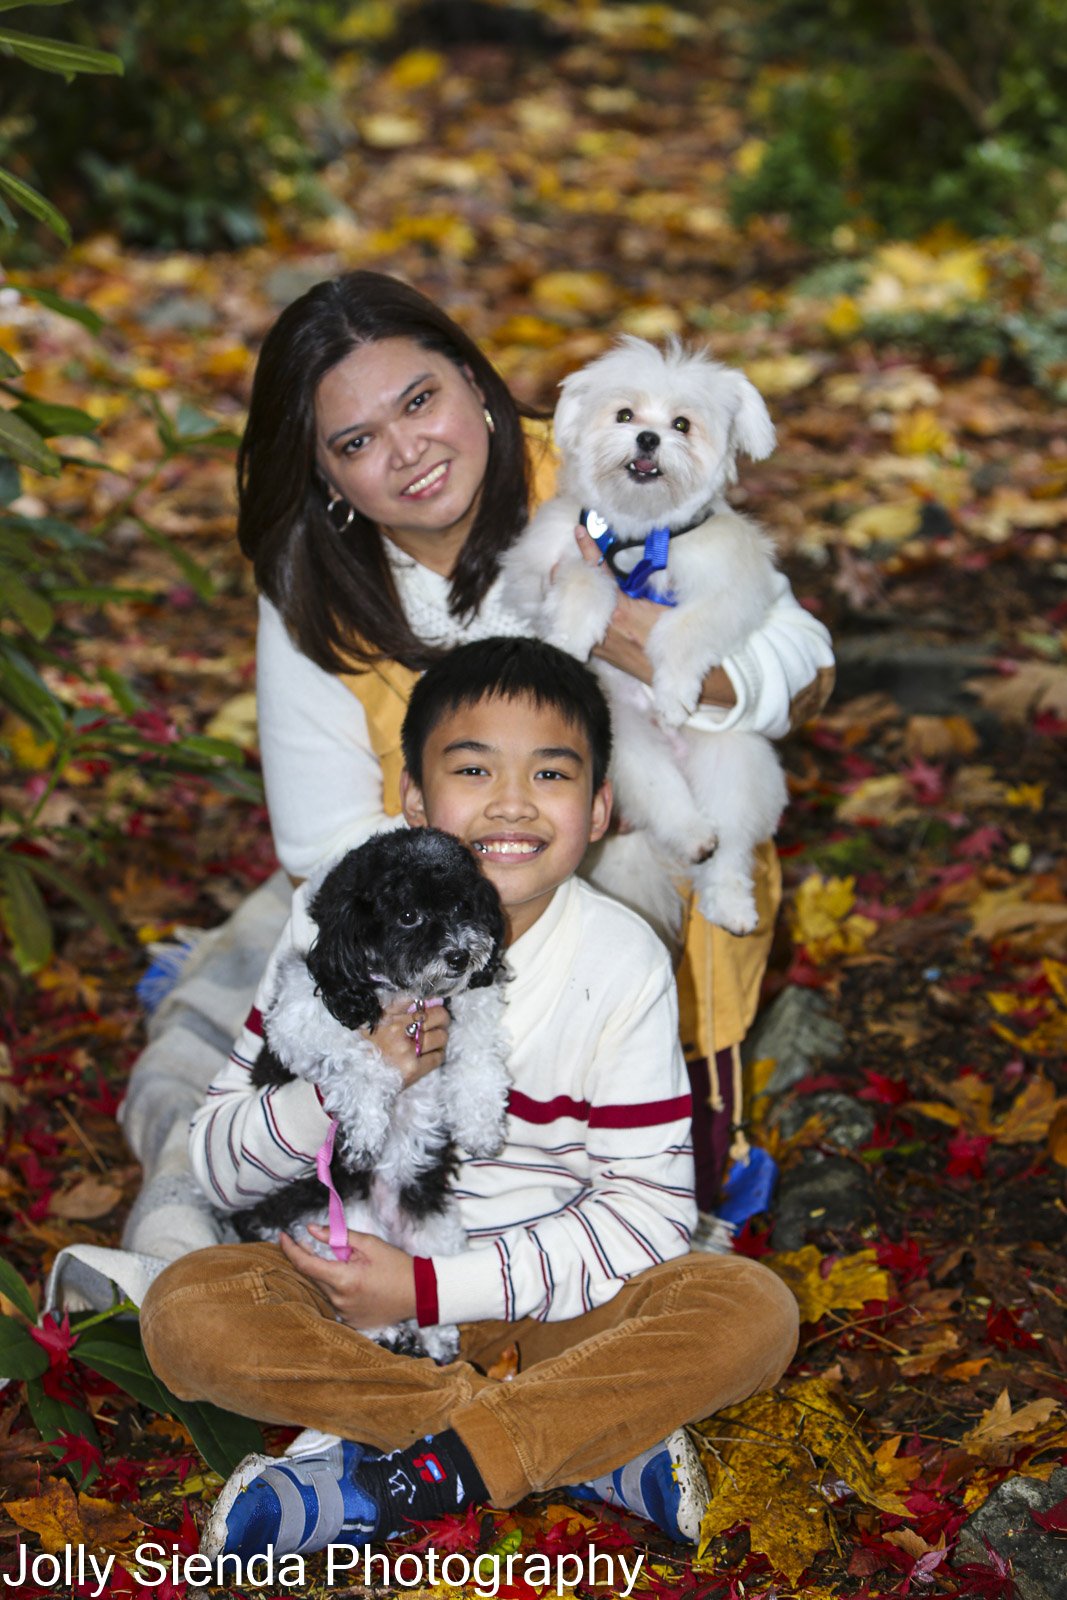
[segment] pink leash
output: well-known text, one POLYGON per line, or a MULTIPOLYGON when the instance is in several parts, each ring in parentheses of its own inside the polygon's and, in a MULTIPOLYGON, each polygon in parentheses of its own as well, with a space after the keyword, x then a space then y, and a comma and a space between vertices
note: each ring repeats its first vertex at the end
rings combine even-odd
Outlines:
POLYGON ((319 1179, 328 1191, 329 1221, 329 1244, 335 1258, 346 1263, 353 1252, 347 1241, 348 1230, 343 1203, 332 1179, 331 1170, 332 1157, 337 1128, 337 1119, 330 1118, 329 1128, 322 1144, 316 1155, 316 1170, 319 1179))

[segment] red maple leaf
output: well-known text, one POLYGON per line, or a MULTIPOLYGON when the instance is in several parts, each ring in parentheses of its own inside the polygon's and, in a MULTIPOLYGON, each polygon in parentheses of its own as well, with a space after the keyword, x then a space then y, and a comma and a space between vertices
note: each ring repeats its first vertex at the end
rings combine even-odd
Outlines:
POLYGON ((751 1217, 734 1236, 732 1242, 732 1248, 735 1253, 754 1259, 759 1259, 771 1253, 773 1248, 770 1241, 770 1229, 758 1230, 751 1217))
POLYGON ((50 1369, 62 1370, 70 1366, 70 1353, 77 1341, 77 1333, 72 1333, 69 1324, 69 1313, 65 1314, 61 1324, 57 1324, 51 1313, 46 1313, 43 1318, 40 1327, 29 1329, 30 1335, 48 1353, 50 1369))
POLYGON ((1021 1349, 1039 1349, 1039 1341, 1023 1326, 1017 1313, 1008 1308, 989 1306, 986 1311, 986 1340, 997 1348, 1006 1349, 1013 1347, 1021 1349))
POLYGON ((415 1552, 433 1548, 444 1553, 477 1551, 480 1545, 483 1514, 471 1505, 462 1515, 450 1515, 431 1521, 417 1521, 412 1518, 412 1525, 427 1530, 420 1538, 404 1545, 404 1550, 415 1552))
POLYGON ((83 1437, 61 1430, 57 1438, 46 1442, 50 1445, 60 1444, 65 1452, 58 1460, 57 1465, 76 1464, 84 1477, 92 1468, 99 1470, 102 1464, 102 1453, 99 1447, 83 1437))
POLYGON ((876 1245, 876 1259, 878 1265, 891 1271, 903 1286, 926 1276, 932 1259, 924 1254, 914 1239, 906 1237, 898 1242, 879 1240, 876 1245))
POLYGON ((971 1177, 980 1179, 984 1176, 987 1156, 993 1141, 990 1136, 969 1134, 959 1129, 949 1141, 947 1147, 949 1159, 946 1171, 948 1176, 954 1178, 971 1177))
POLYGON ((1005 841, 1002 830, 992 824, 979 827, 955 843, 953 853, 968 860, 988 860, 996 849, 1005 841))
POLYGON ((1047 1511, 1032 1511, 1031 1515, 1034 1522, 1046 1532, 1055 1533, 1067 1533, 1067 1495, 1047 1511))
POLYGON ((943 769, 926 762, 920 757, 916 757, 909 766, 902 769, 902 775, 910 785, 917 800, 924 804, 936 804, 944 798, 946 789, 945 773, 943 769))
POLYGON ((859 1099, 892 1106, 901 1104, 911 1098, 911 1090, 905 1081, 891 1078, 871 1069, 866 1069, 864 1075, 867 1086, 859 1091, 859 1099))

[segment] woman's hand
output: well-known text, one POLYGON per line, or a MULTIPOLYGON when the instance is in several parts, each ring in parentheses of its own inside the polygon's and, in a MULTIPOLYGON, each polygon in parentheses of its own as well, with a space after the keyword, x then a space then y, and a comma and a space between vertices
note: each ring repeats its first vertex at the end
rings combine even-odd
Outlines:
MULTIPOLYGON (((279 1246, 291 1264, 326 1296, 338 1319, 355 1328, 370 1328, 393 1323, 416 1315, 416 1302, 413 1257, 373 1235, 349 1230, 346 1236, 353 1253, 347 1262, 324 1258, 298 1244, 283 1232, 279 1236, 279 1246)), ((312 1224, 308 1231, 316 1238, 328 1243, 328 1227, 312 1224)))
MULTIPOLYGON (((620 592, 611 623, 602 641, 594 649, 592 654, 647 684, 652 682, 652 670, 646 648, 651 629, 662 614, 662 608, 653 601, 634 599, 620 592)), ((727 674, 719 667, 709 670, 702 685, 700 704, 731 708, 736 702, 735 690, 727 674)), ((602 558, 599 548, 582 525, 575 527, 576 540, 583 559, 589 565, 598 565, 602 558)))
POLYGON ((401 1074, 404 1088, 410 1086, 443 1063, 451 1019, 449 1011, 441 999, 431 998, 422 1003, 422 1009, 408 997, 399 997, 384 1008, 382 1016, 374 1027, 362 1030, 375 1042, 385 1060, 401 1074))

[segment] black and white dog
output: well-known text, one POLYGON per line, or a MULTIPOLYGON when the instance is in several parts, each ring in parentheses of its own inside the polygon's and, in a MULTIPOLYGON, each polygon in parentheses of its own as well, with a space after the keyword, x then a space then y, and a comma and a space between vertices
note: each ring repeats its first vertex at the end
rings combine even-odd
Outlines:
MULTIPOLYGON (((252 1073, 257 1088, 303 1078, 316 1085, 324 1108, 338 1125, 331 1174, 349 1227, 377 1235, 415 1255, 458 1254, 467 1240, 448 1186, 457 1164, 457 1146, 476 1157, 494 1154, 503 1143, 508 1085, 508 1044, 503 1027, 504 919, 496 891, 459 840, 437 830, 421 828, 377 834, 307 885, 307 913, 316 930, 306 956, 293 947, 278 960, 273 991, 264 1011, 264 1045, 252 1073), (384 1059, 370 1031, 396 995, 445 999, 451 1018, 445 1063, 404 1089, 401 1073, 384 1059)), ((275 1239, 281 1229, 302 1235, 308 1223, 327 1221, 327 1189, 314 1173, 257 1202, 232 1219, 242 1239, 275 1239)), ((410 1322, 364 1332, 389 1348, 446 1361, 455 1355, 459 1338, 453 1327, 420 1328, 410 1322)), ((309 1235, 301 1242, 324 1251, 309 1235)))

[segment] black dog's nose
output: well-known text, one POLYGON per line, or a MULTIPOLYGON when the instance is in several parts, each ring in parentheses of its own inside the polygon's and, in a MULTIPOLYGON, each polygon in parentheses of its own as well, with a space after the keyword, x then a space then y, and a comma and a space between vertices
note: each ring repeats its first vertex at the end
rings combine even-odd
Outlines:
POLYGON ((643 452, 650 454, 656 450, 660 442, 660 437, 657 433, 645 430, 636 436, 636 444, 643 452))
POLYGON ((469 958, 466 952, 459 950, 455 950, 446 953, 445 958, 446 964, 451 971, 458 974, 464 971, 468 964, 469 958))

